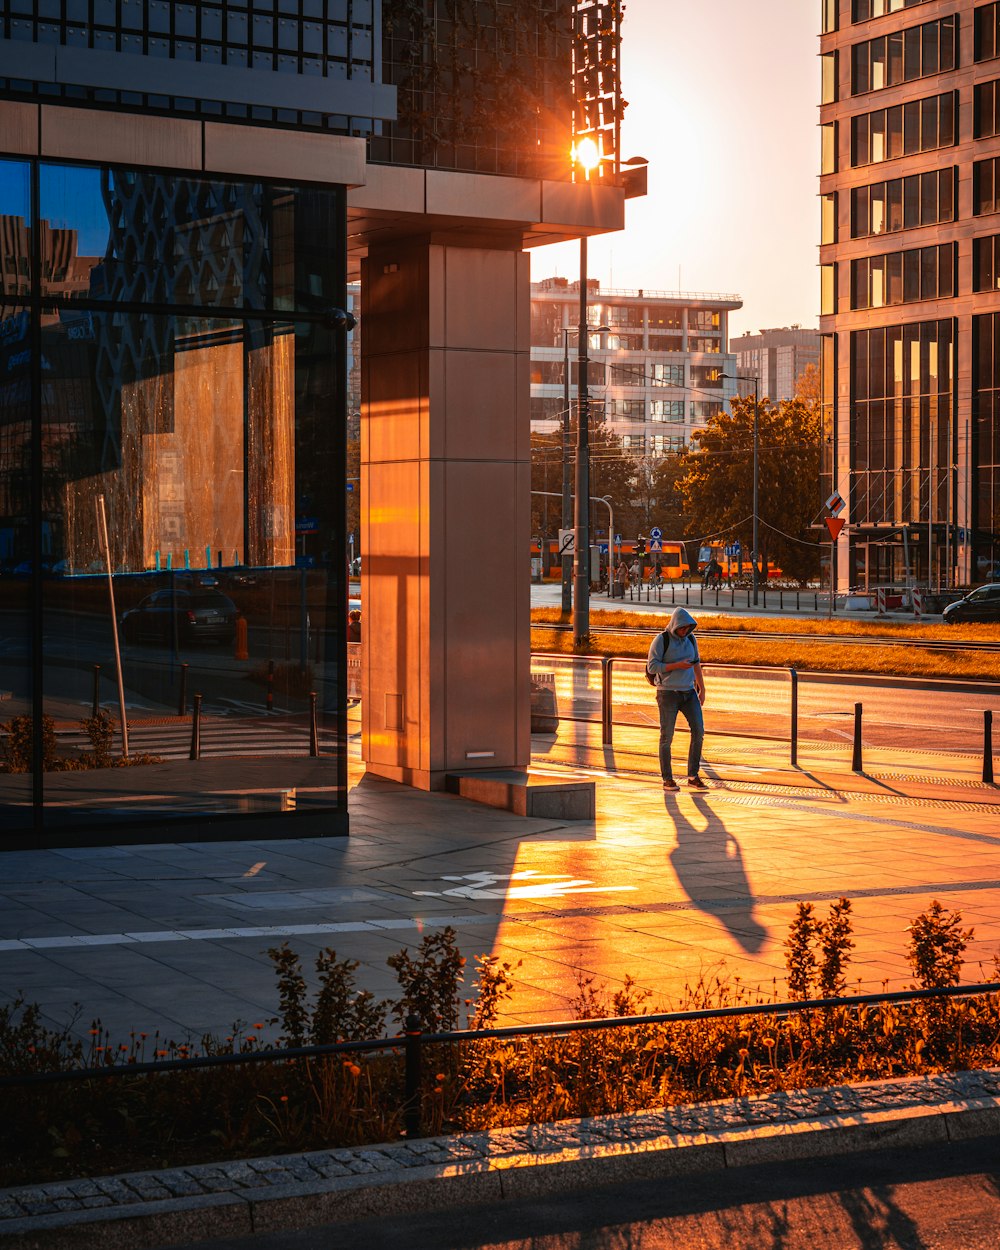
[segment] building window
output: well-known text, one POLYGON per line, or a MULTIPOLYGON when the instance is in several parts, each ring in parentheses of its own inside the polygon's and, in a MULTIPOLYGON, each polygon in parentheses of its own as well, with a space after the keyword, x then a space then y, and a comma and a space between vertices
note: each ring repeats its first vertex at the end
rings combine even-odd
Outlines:
POLYGON ((837 192, 821 195, 821 244, 827 244, 837 242, 837 192))
POLYGON ((835 103, 838 97, 837 90, 838 58, 837 50, 832 51, 821 55, 821 104, 835 103))
POLYGON ((876 308, 930 299, 950 297, 955 293, 956 244, 951 243, 863 258, 851 262, 851 309, 876 308))
POLYGON ((886 15, 927 2, 927 0, 853 0, 852 17, 853 22, 857 23, 886 15))
POLYGON ((838 123, 832 122, 821 124, 821 174, 833 173, 837 171, 837 145, 838 123))
POLYGON ((650 452, 657 455, 682 452, 685 447, 685 438, 681 435, 651 434, 648 439, 650 452))
POLYGON ((951 16, 896 32, 854 45, 852 52, 852 93, 856 95, 892 86, 954 69, 957 62, 958 17, 951 16))
POLYGON ((714 366, 707 366, 693 365, 690 370, 691 386, 698 388, 714 388, 721 387, 723 383, 721 368, 714 366))
POLYGON ((177 711, 176 661, 200 641, 220 644, 196 662, 209 699, 231 700, 235 738, 222 746, 210 796, 186 765, 168 775, 143 758, 127 797, 109 772, 95 772, 87 792, 62 790, 47 770, 40 777, 40 810, 31 788, 10 819, 8 787, 0 798, 0 828, 25 818, 73 839, 106 839, 110 828, 164 826, 164 822, 246 813, 244 747, 257 754, 252 785, 270 811, 278 837, 346 811, 346 751, 338 724, 347 696, 341 648, 346 594, 344 548, 346 341, 316 308, 342 303, 346 279, 346 194, 344 188, 43 162, 33 165, 30 200, 21 196, 25 166, 0 162, 0 266, 6 303, 0 311, 0 551, 4 562, 30 560, 34 535, 60 576, 23 599, 23 637, 46 637, 46 646, 3 680, 20 715, 64 717, 67 684, 108 661, 102 634, 66 625, 97 612, 95 570, 104 567, 103 517, 125 644, 122 661, 134 728, 151 756, 166 747, 157 725, 177 711), (294 661, 315 674, 317 727, 328 744, 295 808, 278 801, 288 790, 288 768, 301 759, 301 734, 287 714, 275 720, 265 759, 248 704, 238 711, 234 672, 225 670, 242 616, 253 638, 269 628, 267 604, 301 602, 315 624, 294 661), (19 259, 30 229, 38 284, 24 288, 6 262, 19 259), (174 663, 149 664, 150 642, 174 663), (32 493, 28 449, 44 490, 32 493), (32 386, 32 365, 44 373, 44 387, 32 386))
POLYGON ((821 316, 837 312, 836 306, 837 292, 836 274, 837 268, 835 263, 821 265, 821 316))
POLYGON ((623 434, 621 437, 623 450, 642 453, 645 449, 645 437, 641 435, 623 434))
POLYGON ((973 498, 973 581, 997 581, 1000 568, 1000 315, 992 313, 973 317, 973 411, 975 415, 972 433, 972 452, 975 487, 973 498))
POLYGON ((973 120, 975 138, 991 137, 1000 134, 1000 79, 975 85, 973 120))
POLYGON ((683 400, 650 400, 650 421, 683 421, 685 404, 683 400))
POLYGON ((1000 55, 1000 3, 990 3, 981 6, 974 11, 974 57, 977 62, 993 59, 1000 55))
POLYGON ((716 310, 694 308, 689 310, 688 317, 688 330, 719 330, 721 322, 720 313, 716 310))
POLYGON ((691 417, 695 420, 705 420, 713 416, 721 414, 723 407, 722 402, 712 401, 693 401, 691 404, 691 417))
POLYGON ((628 418, 643 420, 645 417, 645 400, 624 400, 620 401, 621 415, 628 418))
POLYGON ((683 342, 680 336, 657 335, 650 333, 648 341, 650 351, 671 352, 677 352, 681 351, 683 342))
POLYGON ((642 327, 643 323, 642 311, 640 307, 631 305, 623 306, 609 306, 606 310, 606 322, 609 326, 627 328, 642 327))
POLYGON ((682 316, 681 309, 676 307, 651 307, 649 311, 648 323, 651 331, 667 329, 680 329, 682 325, 682 316))
POLYGON ((990 158, 985 160, 975 162, 973 168, 973 215, 982 215, 1000 211, 1000 158, 990 158))
POLYGON ((906 324, 851 333, 851 473, 852 523, 859 524, 926 521, 929 510, 937 521, 946 516, 953 367, 953 332, 951 319, 906 324))
POLYGON ((1000 289, 1000 272, 998 272, 998 261, 1000 261, 1000 235, 993 235, 973 239, 973 290, 977 292, 1000 289))
POLYGON ((697 336, 689 338, 689 351, 696 353, 719 353, 721 350, 721 339, 717 337, 713 338, 697 336))
POLYGON ((852 165, 857 167, 893 159, 906 155, 953 145, 956 141, 956 92, 948 92, 852 117, 852 165))
POLYGON ((907 229, 954 220, 958 170, 953 167, 852 189, 851 238, 859 238, 896 232, 907 229))
POLYGON ((532 359, 531 364, 530 378, 533 385, 562 385, 564 377, 563 360, 553 361, 532 359))
POLYGON ((684 365, 679 363, 674 364, 652 363, 649 367, 649 375, 651 383, 656 386, 684 386, 684 365))
POLYGON ((839 8, 840 0, 822 0, 822 9, 821 13, 822 23, 821 29, 823 34, 835 32, 839 27, 839 8))

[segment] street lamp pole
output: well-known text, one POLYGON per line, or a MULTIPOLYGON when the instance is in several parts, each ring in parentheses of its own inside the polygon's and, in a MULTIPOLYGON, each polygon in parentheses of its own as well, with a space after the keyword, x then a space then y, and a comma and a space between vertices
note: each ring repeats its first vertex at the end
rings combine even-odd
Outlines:
POLYGON ((753 604, 757 607, 759 588, 759 571, 758 564, 760 557, 759 530, 759 378, 755 376, 754 381, 753 451, 753 574, 753 604))
MULTIPOLYGON (((573 523, 572 489, 570 459, 571 428, 570 399, 569 358, 568 346, 570 327, 562 327, 564 354, 562 445, 562 501, 561 526, 564 531, 569 529, 573 523)), ((573 560, 571 556, 561 554, 562 612, 568 616, 572 607, 572 594, 573 560)))
POLYGON ((587 239, 584 235, 580 240, 578 375, 578 402, 576 456, 576 480, 574 522, 575 571, 573 605, 573 636, 574 646, 584 645, 589 636, 589 426, 587 291, 587 239))

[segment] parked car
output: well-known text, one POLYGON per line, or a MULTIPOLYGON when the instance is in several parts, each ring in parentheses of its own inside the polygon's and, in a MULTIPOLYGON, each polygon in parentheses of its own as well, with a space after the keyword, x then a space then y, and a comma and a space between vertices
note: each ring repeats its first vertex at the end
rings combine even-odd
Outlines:
POLYGON ((963 598, 946 606, 943 611, 943 622, 950 624, 955 624, 963 622, 1000 622, 1000 582, 978 587, 963 598))
POLYGON ((188 643, 204 641, 233 643, 238 612, 232 600, 220 592, 213 590, 160 589, 147 596, 136 607, 125 612, 121 619, 123 634, 128 641, 151 639, 169 643, 173 640, 175 623, 178 641, 188 643))

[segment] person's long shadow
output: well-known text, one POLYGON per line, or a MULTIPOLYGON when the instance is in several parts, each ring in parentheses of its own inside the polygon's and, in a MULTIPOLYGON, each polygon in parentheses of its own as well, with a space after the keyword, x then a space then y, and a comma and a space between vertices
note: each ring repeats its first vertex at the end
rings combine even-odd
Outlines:
POLYGON ((718 814, 711 809, 705 795, 694 794, 691 798, 704 823, 702 828, 692 823, 673 796, 663 796, 667 813, 674 822, 677 842, 669 856, 678 881, 694 905, 717 918, 747 953, 755 953, 763 947, 768 935, 766 928, 753 915, 754 903, 739 844, 718 814))

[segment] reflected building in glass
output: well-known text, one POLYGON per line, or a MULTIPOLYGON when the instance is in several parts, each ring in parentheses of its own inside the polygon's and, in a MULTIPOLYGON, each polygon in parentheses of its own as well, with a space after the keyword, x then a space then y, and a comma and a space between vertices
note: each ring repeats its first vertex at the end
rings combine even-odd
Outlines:
MULTIPOLYGON (((362 720, 354 730, 368 772, 435 789, 473 757, 496 769, 526 765, 529 746, 527 544, 529 274, 524 247, 621 227, 624 195, 612 177, 576 186, 570 159, 574 65, 604 37, 594 0, 493 1, 457 16, 435 0, 420 20, 403 0, 237 0, 184 4, 134 0, 68 0, 52 6, 0 0, 0 814, 6 846, 346 833, 348 812, 346 443, 349 411, 359 434, 365 635, 380 642, 352 655, 362 720), (447 521, 475 501, 503 525, 456 534, 447 521), (352 341, 347 281, 359 281, 367 334, 352 341), (482 690, 481 707, 468 701, 470 673, 482 690), (361 380, 348 408, 348 365, 361 380), (468 54, 478 61, 472 79, 459 68, 468 54), (479 644, 498 662, 484 671, 479 644)), ((618 98, 602 88, 605 114, 618 98)))

